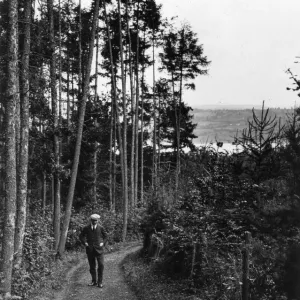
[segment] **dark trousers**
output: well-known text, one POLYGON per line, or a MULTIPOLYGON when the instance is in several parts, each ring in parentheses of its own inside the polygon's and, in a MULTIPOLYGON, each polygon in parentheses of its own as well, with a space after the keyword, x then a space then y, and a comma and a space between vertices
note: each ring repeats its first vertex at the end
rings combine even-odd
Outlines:
POLYGON ((90 273, 92 277, 92 281, 95 282, 102 283, 104 266, 104 254, 98 254, 93 248, 93 250, 88 252, 87 255, 90 268, 90 273), (98 280, 97 282, 96 271, 96 260, 98 264, 98 280))

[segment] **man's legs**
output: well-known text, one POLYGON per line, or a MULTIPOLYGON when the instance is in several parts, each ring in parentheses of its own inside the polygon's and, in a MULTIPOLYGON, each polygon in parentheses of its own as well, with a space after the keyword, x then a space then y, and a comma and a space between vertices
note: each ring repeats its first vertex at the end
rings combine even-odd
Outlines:
POLYGON ((89 264, 90 268, 90 273, 92 277, 92 281, 95 285, 97 281, 96 278, 96 258, 93 252, 91 252, 87 254, 89 264))
POLYGON ((103 278, 104 262, 104 255, 103 253, 101 254, 96 256, 96 257, 98 264, 98 285, 101 285, 102 283, 103 278))

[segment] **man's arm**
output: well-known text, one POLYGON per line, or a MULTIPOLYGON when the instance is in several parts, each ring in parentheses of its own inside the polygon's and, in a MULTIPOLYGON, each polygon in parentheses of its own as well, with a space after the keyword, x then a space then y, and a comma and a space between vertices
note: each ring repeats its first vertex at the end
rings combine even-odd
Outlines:
POLYGON ((84 227, 81 232, 79 236, 79 238, 82 244, 86 246, 88 246, 86 239, 86 227, 84 227))
POLYGON ((102 235, 104 247, 106 245, 108 236, 106 232, 102 226, 101 227, 101 233, 102 235))

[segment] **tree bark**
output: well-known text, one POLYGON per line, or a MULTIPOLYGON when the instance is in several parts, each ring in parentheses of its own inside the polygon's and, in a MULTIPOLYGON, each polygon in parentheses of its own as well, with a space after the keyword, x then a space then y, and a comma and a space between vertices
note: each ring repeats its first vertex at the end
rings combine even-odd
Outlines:
MULTIPOLYGON (((93 200, 96 205, 97 201, 97 162, 98 144, 96 140, 94 146, 94 147, 93 168, 94 177, 93 184, 93 200)), ((99 47, 99 31, 98 33, 99 27, 99 20, 97 23, 96 36, 97 34, 96 41, 96 54, 95 73, 95 97, 94 104, 95 102, 95 105, 98 100, 98 67, 99 47)), ((95 123, 94 125, 96 126, 97 121, 95 118, 95 123)))
POLYGON ((54 215, 53 219, 54 241, 54 248, 57 249, 59 241, 60 229, 60 192, 59 187, 60 185, 58 172, 59 168, 59 152, 60 154, 59 145, 58 129, 59 123, 59 118, 57 98, 56 81, 56 61, 55 46, 54 27, 53 4, 53 0, 47 0, 48 15, 49 23, 50 49, 51 53, 50 70, 51 92, 52 106, 52 112, 54 121, 53 123, 54 145, 54 162, 55 164, 53 177, 54 181, 54 215))
MULTIPOLYGON (((70 102, 70 57, 69 50, 70 52, 69 45, 67 44, 67 82, 67 125, 68 135, 67 140, 69 144, 70 137, 69 139, 69 132, 71 125, 70 115, 71 111, 70 102)), ((69 32, 70 30, 70 20, 68 20, 68 26, 67 31, 68 29, 67 36, 67 40, 71 39, 70 38, 69 32)), ((68 4, 69 6, 69 2, 68 0, 68 4)))
POLYGON ((46 206, 47 189, 47 181, 46 174, 47 173, 43 172, 43 189, 42 208, 42 212, 43 216, 45 216, 46 206))
POLYGON ((99 13, 99 0, 96 0, 95 5, 95 9, 93 17, 92 25, 91 38, 89 44, 89 49, 88 62, 83 87, 83 94, 79 112, 78 128, 77 133, 74 156, 71 174, 71 178, 67 198, 66 209, 59 243, 58 250, 58 256, 61 256, 65 249, 65 247, 71 214, 74 194, 78 168, 81 146, 84 121, 86 105, 86 102, 88 95, 89 86, 93 55, 95 40, 95 36, 97 25, 99 13))
POLYGON ((16 222, 15 243, 16 263, 20 265, 22 258, 23 242, 24 238, 26 221, 27 188, 28 179, 27 177, 28 167, 28 155, 29 133, 29 66, 30 44, 32 3, 32 0, 26 0, 24 10, 24 35, 23 52, 21 61, 20 92, 20 114, 21 120, 20 125, 20 136, 19 161, 17 171, 17 209, 16 222))
POLYGON ((81 102, 82 92, 82 82, 83 78, 82 73, 83 75, 82 68, 82 24, 81 5, 81 0, 79 0, 79 26, 78 30, 79 38, 79 42, 78 47, 79 45, 78 64, 78 104, 79 104, 78 108, 78 110, 81 102))
MULTIPOLYGON (((135 131, 136 129, 135 136, 135 147, 136 151, 135 162, 135 186, 134 190, 135 194, 134 198, 135 200, 135 205, 137 204, 138 200, 138 169, 139 161, 138 159, 139 155, 138 144, 139 146, 138 139, 138 118, 139 98, 139 34, 139 5, 140 1, 138 1, 137 15, 136 28, 137 39, 136 58, 136 97, 135 118, 135 131)), ((141 178, 142 180, 142 176, 141 174, 141 178)))
POLYGON ((176 142, 175 140, 176 150, 176 161, 175 180, 175 200, 177 203, 178 193, 179 177, 179 173, 178 171, 179 167, 178 163, 179 149, 178 138, 177 134, 178 130, 178 122, 177 107, 177 103, 175 95, 175 88, 174 75, 172 71, 172 88, 173 100, 175 119, 175 126, 174 131, 175 129, 175 134, 176 142))
POLYGON ((152 184, 155 195, 156 195, 157 185, 157 128, 156 109, 156 105, 155 86, 155 37, 154 28, 152 31, 152 49, 153 69, 153 118, 153 127, 154 125, 153 134, 153 165, 152 170, 153 174, 152 179, 152 184))
POLYGON ((128 0, 126 0, 126 14, 128 42, 129 48, 128 47, 129 55, 129 67, 130 85, 131 107, 131 114, 132 130, 131 151, 131 161, 130 168, 131 166, 130 176, 131 196, 130 203, 131 207, 134 207, 134 176, 134 166, 135 144, 135 116, 134 112, 135 108, 134 93, 133 79, 132 64, 132 59, 131 61, 132 56, 131 41, 131 37, 129 23, 128 4, 128 0))
MULTIPOLYGON (((113 100, 111 102, 111 110, 110 129, 110 133, 109 150, 110 148, 109 155, 109 208, 111 211, 115 211, 113 209, 113 148, 115 152, 113 137, 114 138, 113 134, 114 132, 114 105, 113 100)), ((111 88, 111 98, 112 100, 113 98, 113 92, 111 88)))
POLYGON ((11 289, 12 271, 14 252, 15 220, 16 212, 16 140, 15 123, 16 105, 18 94, 17 86, 18 78, 18 38, 17 34, 18 22, 18 0, 9 0, 8 5, 8 49, 7 53, 8 63, 7 93, 5 115, 5 169, 6 173, 5 180, 5 202, 4 221, 2 245, 1 267, 0 271, 2 275, 2 279, 0 282, 0 292, 9 297, 11 293, 11 289))
POLYGON ((113 118, 114 125, 113 130, 113 141, 114 145, 113 160, 113 187, 112 194, 113 198, 112 203, 112 209, 115 213, 116 209, 116 174, 117 166, 116 157, 116 153, 117 141, 116 143, 117 137, 117 124, 115 108, 114 107, 113 118))
POLYGON ((121 68, 122 86, 123 108, 123 160, 124 180, 123 187, 124 191, 123 198, 123 222, 122 239, 124 243, 127 234, 128 204, 128 187, 127 154, 127 118, 126 95, 126 87, 124 69, 124 64, 123 55, 124 57, 123 48, 123 37, 122 33, 121 14, 120 0, 118 0, 119 25, 120 46, 121 68))

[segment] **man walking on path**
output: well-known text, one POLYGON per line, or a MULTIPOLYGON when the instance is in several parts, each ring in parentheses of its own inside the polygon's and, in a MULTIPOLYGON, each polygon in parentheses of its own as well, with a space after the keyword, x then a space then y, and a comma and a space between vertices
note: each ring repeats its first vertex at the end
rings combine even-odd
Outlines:
POLYGON ((103 277, 104 261, 104 247, 107 241, 107 235, 104 229, 98 222, 101 217, 97 214, 92 214, 90 217, 91 223, 84 227, 79 237, 80 242, 86 246, 86 251, 89 264, 90 268, 90 272, 92 277, 92 281, 88 286, 97 286, 101 288, 103 287, 102 281, 103 277), (96 260, 98 264, 98 281, 96 278, 96 260))

